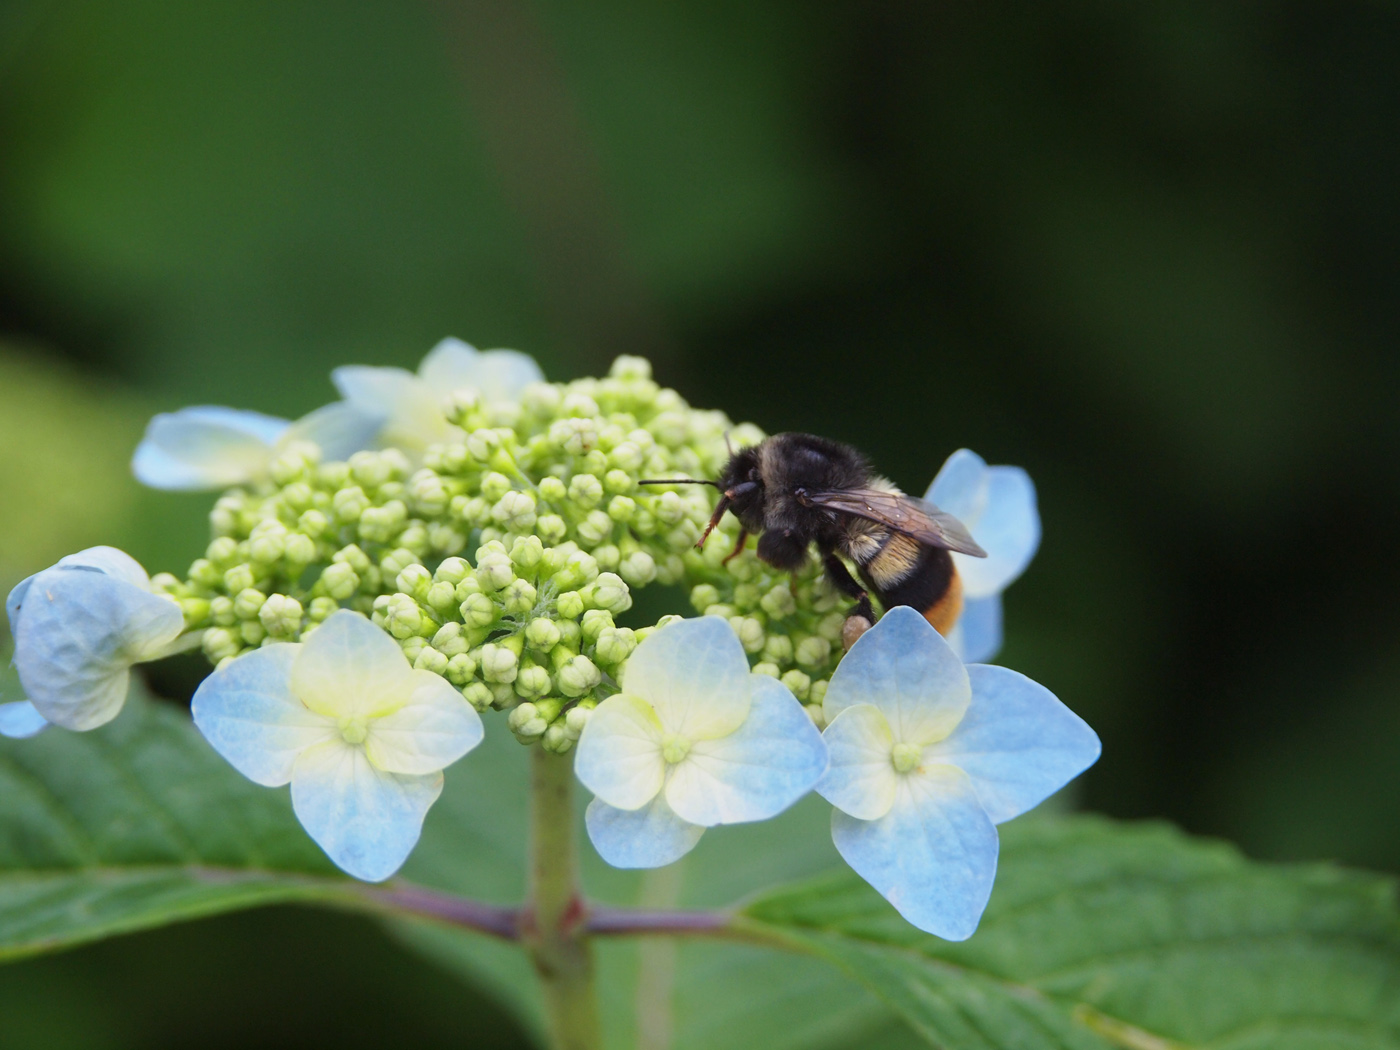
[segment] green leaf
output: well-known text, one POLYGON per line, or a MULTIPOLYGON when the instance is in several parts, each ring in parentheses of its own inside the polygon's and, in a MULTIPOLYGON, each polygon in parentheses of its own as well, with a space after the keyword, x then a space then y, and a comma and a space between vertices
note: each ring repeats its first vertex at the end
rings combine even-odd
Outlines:
POLYGON ((855 875, 840 873, 766 894, 743 909, 755 930, 835 962, 884 998, 933 1045, 961 1050, 1105 1050, 1181 1050, 1190 1046, 1220 1050, 1319 1050, 1400 1048, 1400 917, 1392 880, 1320 866, 1254 865, 1228 845, 1194 840, 1166 826, 1117 824, 1097 817, 1025 821, 1004 828, 1002 862, 990 907, 975 937, 958 945, 920 934, 855 875))
POLYGON ((108 727, 83 735, 51 729, 28 741, 0 740, 0 959, 19 957, 116 934, 235 909, 286 901, 340 901, 354 891, 303 833, 292 816, 285 792, 258 788, 234 772, 198 736, 185 713, 132 696, 124 713, 108 727))

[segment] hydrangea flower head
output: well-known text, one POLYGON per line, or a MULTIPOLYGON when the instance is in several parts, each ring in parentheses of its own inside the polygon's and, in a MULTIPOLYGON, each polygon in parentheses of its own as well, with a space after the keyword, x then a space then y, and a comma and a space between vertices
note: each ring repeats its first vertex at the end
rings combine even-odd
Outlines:
POLYGON ((464 387, 475 391, 486 403, 515 400, 527 384, 544 380, 541 370, 531 356, 512 350, 479 351, 459 339, 450 338, 442 340, 422 361, 416 374, 401 368, 365 366, 343 366, 332 372, 332 379, 345 401, 366 417, 379 420, 378 441, 418 456, 430 445, 448 440, 454 430, 447 417, 445 398, 464 387))
POLYGON ((397 643, 358 613, 342 610, 331 614, 304 642, 271 644, 230 661, 201 684, 192 703, 194 722, 216 750, 246 777, 267 787, 291 783, 293 808, 304 828, 338 866, 359 879, 381 882, 398 870, 418 840, 427 811, 442 791, 442 770, 476 746, 484 736, 480 716, 445 679, 428 671, 414 670, 397 643))
POLYGON ((751 672, 744 651, 729 624, 717 616, 672 622, 644 640, 632 654, 623 672, 622 691, 599 704, 581 735, 575 767, 579 779, 596 795, 585 816, 590 837, 601 856, 616 867, 655 867, 676 861, 693 847, 707 826, 769 819, 785 809, 813 787, 827 766, 823 741, 799 703, 781 682, 751 672))
MULTIPOLYGON (((129 689, 131 665, 163 657, 185 627, 181 607, 170 598, 154 593, 144 568, 127 554, 112 547, 94 547, 64 558, 55 565, 21 582, 10 593, 5 604, 15 641, 14 663, 26 694, 36 713, 48 722, 75 730, 91 730, 117 717, 129 689)), ((6 723, 18 729, 34 728, 34 719, 18 707, 7 714, 6 723)))
POLYGON ((987 665, 964 666, 941 636, 915 610, 897 606, 856 642, 834 674, 824 700, 831 768, 816 789, 836 807, 832 815, 833 840, 842 857, 916 927, 950 940, 964 940, 974 932, 991 892, 998 855, 997 825, 1034 807, 1097 760, 1101 744, 1091 728, 1040 685, 1009 669, 987 665))
POLYGON ((1034 485, 1026 471, 1013 466, 990 466, 972 450, 960 449, 949 457, 928 489, 926 499, 960 520, 987 553, 987 558, 972 558, 956 552, 952 555, 964 588, 964 609, 947 640, 965 661, 978 662, 992 659, 1000 648, 1002 639, 1001 593, 1025 570, 1038 548, 1041 532, 1034 485))

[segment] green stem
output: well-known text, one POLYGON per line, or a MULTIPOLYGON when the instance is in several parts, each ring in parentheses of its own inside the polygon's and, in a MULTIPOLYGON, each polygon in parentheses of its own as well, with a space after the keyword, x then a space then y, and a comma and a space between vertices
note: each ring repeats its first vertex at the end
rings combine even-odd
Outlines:
POLYGON ((540 981, 551 1044, 554 1050, 597 1050, 601 1045, 591 948, 587 940, 586 911, 579 887, 571 758, 552 754, 537 746, 532 748, 529 884, 521 932, 540 981))

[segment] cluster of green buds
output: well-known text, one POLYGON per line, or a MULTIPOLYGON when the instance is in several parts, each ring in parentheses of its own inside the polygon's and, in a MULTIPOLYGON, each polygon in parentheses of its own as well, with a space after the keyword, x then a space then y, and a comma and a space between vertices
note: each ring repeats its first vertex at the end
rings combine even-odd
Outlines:
POLYGON ((713 509, 714 495, 703 486, 641 486, 642 479, 716 476, 733 444, 753 444, 764 437, 756 427, 733 424, 723 413, 692 408, 675 391, 657 386, 644 359, 620 357, 605 378, 528 385, 514 402, 487 401, 469 388, 448 395, 446 414, 453 437, 416 455, 396 447, 357 452, 346 461, 323 462, 315 445, 292 443, 272 460, 265 482, 226 491, 211 510, 212 541, 183 580, 164 574, 153 582, 180 602, 189 631, 202 630, 205 655, 218 666, 270 642, 301 640, 340 607, 364 612, 396 640, 415 667, 443 676, 477 709, 508 710, 507 723, 519 739, 561 753, 573 747, 597 702, 616 690, 620 670, 640 640, 662 623, 629 623, 634 589, 655 583, 686 588, 697 611, 727 618, 756 670, 781 679, 818 719, 825 686, 840 651, 841 610, 815 567, 795 578, 773 573, 749 551, 726 562, 738 525, 727 520, 703 551, 694 547, 713 509))

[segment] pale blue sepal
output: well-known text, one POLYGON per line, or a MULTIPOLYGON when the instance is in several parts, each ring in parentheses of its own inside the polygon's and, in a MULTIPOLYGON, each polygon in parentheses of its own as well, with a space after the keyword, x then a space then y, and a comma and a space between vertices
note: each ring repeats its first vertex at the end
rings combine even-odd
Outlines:
POLYGON ((974 558, 959 554, 953 555, 968 598, 981 598, 1000 593, 1024 571, 1038 548, 1041 531, 1034 484, 1023 469, 1010 466, 989 466, 971 450, 961 449, 949 457, 928 490, 926 499, 959 519, 988 554, 986 558, 974 558))
POLYGON ((473 388, 487 401, 513 401, 528 384, 545 380, 543 374, 533 357, 518 351, 502 349, 480 351, 461 340, 449 337, 439 342, 422 361, 418 370, 419 376, 433 388, 446 394, 463 387, 473 388))
POLYGON ((35 577, 31 575, 12 588, 7 597, 5 605, 6 614, 12 633, 15 629, 21 606, 27 592, 35 577))
POLYGON ((947 641, 964 663, 977 663, 989 661, 996 656, 1002 646, 1002 600, 999 594, 988 597, 966 600, 959 618, 947 637, 947 641))
POLYGON ((262 786, 280 786, 291 781, 295 760, 301 751, 337 736, 336 724, 330 718, 312 712, 293 695, 289 687, 291 667, 303 646, 296 643, 283 643, 264 647, 240 656, 206 678, 196 690, 191 706, 194 723, 215 750, 242 774, 262 786))
POLYGON ((924 762, 951 762, 969 774, 981 804, 995 823, 1001 823, 1031 809, 1093 764, 1101 753, 1101 744, 1095 732, 1046 688, 1011 669, 988 665, 969 666, 974 698, 964 719, 948 738, 925 749, 924 762))
POLYGON ((344 461, 356 452, 376 447, 376 440, 385 421, 385 416, 367 411, 361 406, 348 401, 339 401, 324 406, 302 417, 290 426, 279 443, 282 447, 301 441, 314 443, 320 450, 325 461, 344 461))
POLYGON ((895 742, 921 745, 946 736, 962 717, 972 694, 964 666, 944 639, 915 609, 900 605, 886 612, 876 625, 862 635, 835 670, 824 699, 824 714, 829 724, 846 708, 859 704, 873 704, 888 720, 895 742))
POLYGON ((154 658, 183 631, 184 622, 180 607, 170 599, 153 594, 117 577, 93 569, 54 567, 34 576, 24 597, 15 626, 15 664, 27 697, 47 720, 72 730, 89 730, 114 719, 126 698, 131 664, 154 658))
POLYGON ((875 821, 863 821, 834 809, 832 815, 833 840, 843 859, 919 930, 953 941, 967 940, 975 930, 991 893, 997 865, 998 838, 995 826, 979 802, 969 776, 952 766, 932 766, 901 776, 896 800, 887 815, 875 821))
POLYGON ((364 748, 377 768, 395 773, 421 775, 439 771, 460 759, 484 739, 484 726, 479 714, 452 685, 439 675, 423 670, 412 671, 412 690, 406 704, 393 712, 370 721, 364 748))
POLYGON ((135 477, 144 484, 157 489, 186 491, 223 488, 258 480, 266 473, 275 446, 291 424, 287 421, 254 412, 215 406, 196 406, 157 415, 151 420, 130 464, 135 477))
POLYGON ((674 767, 664 793, 672 809, 682 820, 704 826, 766 820, 785 810, 813 788, 827 768, 827 750, 821 736, 798 701, 783 683, 764 675, 751 675, 751 705, 747 719, 735 732, 725 737, 695 742, 685 760, 674 767))
POLYGON ((674 621, 649 636, 634 650, 624 670, 621 686, 625 694, 643 698, 653 707, 665 731, 693 741, 718 738, 733 732, 743 723, 750 706, 750 669, 742 646, 728 622, 716 615, 674 621))
POLYGON ((64 557, 57 562, 53 568, 72 569, 82 569, 100 572, 131 584, 144 590, 149 588, 150 578, 138 561, 122 550, 108 546, 95 546, 64 557))
POLYGON ((596 798, 586 807, 585 822, 590 839, 599 855, 613 867, 631 869, 660 867, 677 861, 695 847, 705 829, 682 819, 671 810, 662 793, 646 806, 636 810, 619 810, 596 798))
POLYGON ((846 708, 822 733, 830 758, 829 768, 816 787, 817 792, 834 806, 852 816, 865 820, 875 820, 885 815, 893 804, 897 792, 898 776, 892 762, 893 739, 888 722, 878 708, 867 703, 846 708))
POLYGON ((51 724, 27 701, 0 703, 0 736, 16 739, 24 739, 35 736, 51 724))
POLYGON ((297 757, 291 780, 293 809, 302 826, 338 867, 362 881, 379 882, 392 876, 402 865, 418 841, 426 813, 439 796, 443 785, 443 774, 406 775, 383 772, 371 764, 363 748, 334 740, 308 748, 297 757))

